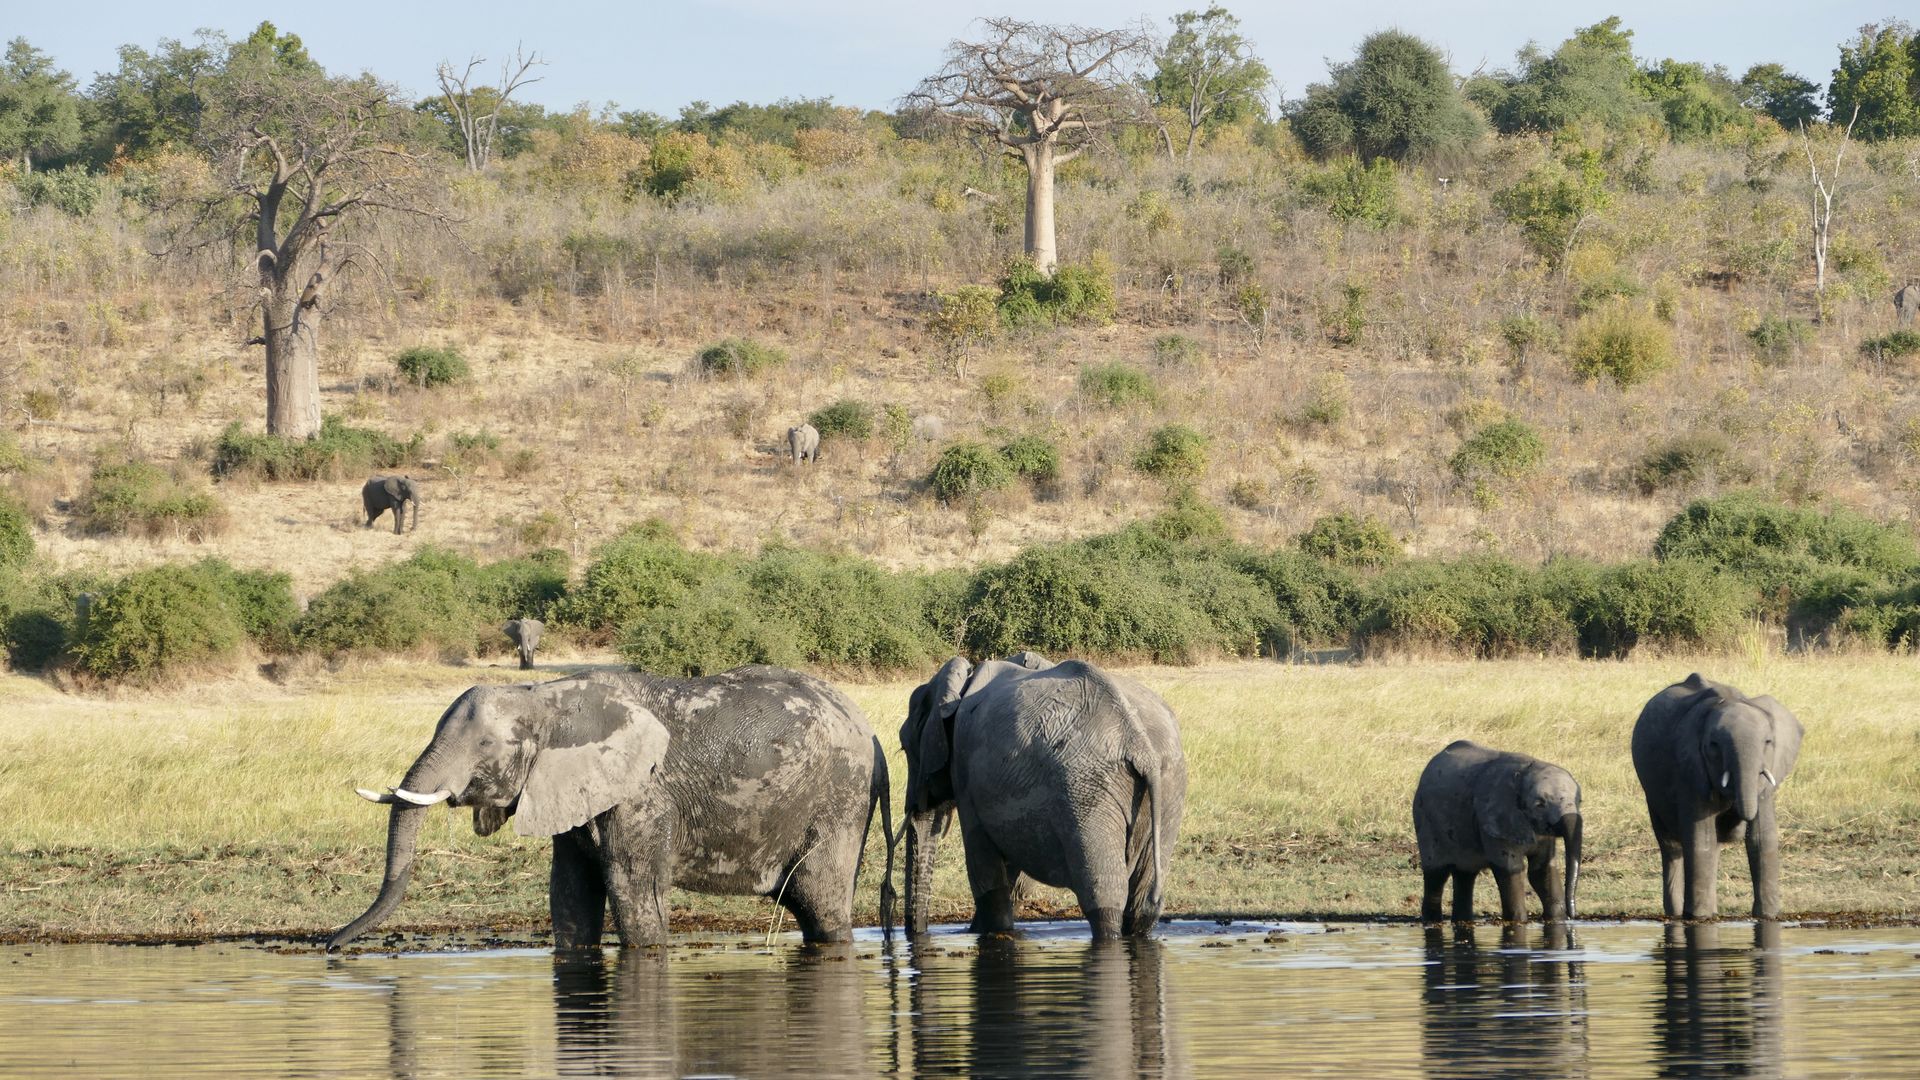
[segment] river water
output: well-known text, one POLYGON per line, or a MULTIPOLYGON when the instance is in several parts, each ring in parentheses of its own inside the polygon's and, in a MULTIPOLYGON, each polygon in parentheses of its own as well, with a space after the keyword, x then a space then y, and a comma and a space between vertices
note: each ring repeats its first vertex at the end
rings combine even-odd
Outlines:
POLYGON ((1173 923, 1150 941, 1094 946, 1078 924, 1032 925, 1017 939, 979 939, 950 929, 913 948, 866 938, 838 949, 715 935, 680 936, 666 951, 557 959, 545 948, 500 948, 327 956, 308 949, 236 944, 172 947, 41 945, 0 948, 0 1076, 506 1077, 801 1076, 1499 1076, 1920 1076, 1920 929, 1850 930, 1734 923, 1681 930, 1650 923, 1576 925, 1569 936, 1542 928, 1427 931, 1415 926, 1173 923))

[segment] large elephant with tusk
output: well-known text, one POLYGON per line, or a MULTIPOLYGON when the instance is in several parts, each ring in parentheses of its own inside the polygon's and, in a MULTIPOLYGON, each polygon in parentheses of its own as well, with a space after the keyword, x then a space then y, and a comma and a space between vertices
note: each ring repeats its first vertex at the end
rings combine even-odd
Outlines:
POLYGON ((749 666, 706 678, 668 679, 635 672, 590 672, 545 683, 471 687, 442 714, 431 741, 390 794, 358 789, 362 797, 391 806, 384 880, 374 904, 327 942, 335 949, 378 924, 398 906, 408 885, 422 818, 435 803, 472 808, 474 831, 487 836, 511 818, 519 834, 553 838, 550 900, 556 949, 597 947, 609 907, 623 946, 658 944, 667 932, 666 896, 673 885, 704 893, 769 896, 791 912, 808 942, 849 940, 855 882, 874 806, 879 806, 888 843, 888 864, 881 897, 883 927, 890 927, 893 902, 888 771, 880 744, 856 705, 820 679, 773 667, 749 666))
POLYGON ((1775 919, 1780 915, 1779 846, 1776 813, 1777 790, 1794 768, 1804 728, 1792 713, 1770 696, 1749 697, 1732 686, 1711 682, 1697 673, 1660 691, 1645 706, 1632 732, 1631 757, 1647 800, 1653 831, 1662 855, 1664 911, 1667 917, 1710 918, 1717 915, 1716 882, 1720 844, 1744 840, 1751 874, 1756 919, 1775 919))

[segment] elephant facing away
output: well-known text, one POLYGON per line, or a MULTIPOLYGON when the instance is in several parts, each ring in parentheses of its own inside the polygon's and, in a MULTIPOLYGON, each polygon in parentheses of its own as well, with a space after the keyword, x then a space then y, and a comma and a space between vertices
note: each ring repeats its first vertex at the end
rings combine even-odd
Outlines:
POLYGON ((1775 808, 1778 787, 1789 778, 1800 748, 1804 728, 1794 715, 1770 696, 1749 697, 1730 685, 1715 683, 1696 673, 1658 692, 1642 710, 1631 736, 1632 761, 1647 799, 1652 828, 1662 856, 1664 910, 1667 917, 1710 918, 1717 915, 1716 878, 1721 844, 1745 840, 1754 895, 1753 916, 1773 920, 1780 914, 1778 829, 1775 808))
POLYGON ((544 625, 540 620, 528 618, 510 620, 501 626, 502 633, 516 646, 521 670, 532 670, 534 666, 534 656, 544 631, 544 625))
POLYGON ((395 535, 402 534, 406 508, 410 503, 413 509, 413 527, 417 530, 420 501, 420 486, 408 476, 375 476, 366 481, 362 490, 363 505, 366 515, 365 528, 369 528, 382 513, 392 510, 395 535))
POLYGON ((949 811, 957 811, 975 911, 973 929, 982 933, 1012 930, 1014 889, 1022 877, 1073 891, 1097 939, 1147 933, 1162 908, 1167 861, 1178 833, 1185 795, 1186 769, 1175 718, 1163 701, 1138 683, 1077 660, 1051 665, 1035 654, 1022 654, 1019 661, 989 661, 976 666, 956 656, 913 693, 901 736, 909 771, 907 798, 907 925, 912 934, 926 933, 936 836, 949 811))
POLYGON ((797 465, 804 460, 810 463, 817 463, 820 443, 820 434, 814 426, 809 423, 790 428, 787 434, 791 463, 797 465))
POLYGON ((1440 920, 1442 892, 1450 878, 1453 885, 1453 920, 1472 921, 1474 881, 1482 870, 1491 869, 1499 890, 1503 921, 1524 923, 1526 883, 1540 897, 1547 922, 1575 918, 1575 895, 1582 850, 1580 787, 1565 769, 1522 754, 1494 750, 1460 739, 1443 748, 1425 767, 1413 798, 1413 818, 1424 882, 1422 919, 1431 923, 1440 920), (1564 883, 1554 875, 1555 839, 1565 841, 1564 883))
MULTIPOLYGON (((488 836, 511 818, 519 835, 552 837, 550 895, 555 948, 597 948, 610 906, 622 946, 637 947, 665 940, 668 889, 774 898, 793 915, 807 941, 850 941, 855 881, 874 806, 891 836, 887 767, 880 744, 856 706, 833 687, 809 676, 772 667, 747 666, 702 679, 666 679, 642 673, 595 671, 544 683, 473 687, 447 708, 426 748, 389 795, 360 789, 362 797, 391 805, 384 883, 368 911, 332 936, 327 948, 337 948, 384 920, 402 900, 412 869, 421 822, 433 803, 472 808, 475 833, 488 836)), ((891 927, 891 849, 881 897, 883 927, 891 927)))
POLYGON ((1916 314, 1920 312, 1920 282, 1909 282, 1893 294, 1892 301, 1896 311, 1897 323, 1903 327, 1912 325, 1916 314))

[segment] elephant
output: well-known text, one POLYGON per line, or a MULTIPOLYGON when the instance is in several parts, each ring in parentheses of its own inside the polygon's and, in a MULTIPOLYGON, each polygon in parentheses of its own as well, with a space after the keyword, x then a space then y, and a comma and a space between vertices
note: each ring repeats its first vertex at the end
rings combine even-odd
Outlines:
POLYGON ((1724 1076, 1786 1076, 1785 1019, 1788 1015, 1780 950, 1782 942, 1780 922, 1763 920, 1752 924, 1750 948, 1738 940, 1722 941, 1723 925, 1715 923, 1667 923, 1653 952, 1661 968, 1663 987, 1653 1018, 1651 1047, 1656 1076, 1697 1077, 1707 1071, 1724 1076), (1715 1067, 1703 1071, 1702 1062, 1715 1067))
POLYGON ((1920 283, 1910 282, 1893 294, 1892 301, 1896 311, 1897 323, 1903 327, 1913 324, 1916 313, 1920 313, 1920 283))
POLYGON ((1500 894, 1501 916, 1505 922, 1526 922, 1526 881, 1542 901, 1545 921, 1575 918, 1575 897, 1582 850, 1581 791, 1568 770, 1521 753, 1495 751, 1466 740, 1456 740, 1433 757, 1422 772, 1411 806, 1424 883, 1421 919, 1431 923, 1440 920, 1442 893, 1450 877, 1453 884, 1452 918, 1457 922, 1473 920, 1473 883, 1482 869, 1491 869, 1500 894), (1565 843, 1564 888, 1553 872, 1556 837, 1565 843))
POLYGON ((1669 918, 1711 918, 1717 915, 1716 881, 1720 844, 1745 840, 1754 896, 1753 913, 1757 919, 1778 919, 1780 911, 1778 834, 1775 807, 1778 787, 1789 778, 1799 751, 1804 729, 1796 717, 1771 696, 1749 697, 1732 686, 1711 682, 1696 672, 1654 695, 1640 713, 1631 737, 1631 758, 1647 800, 1652 828, 1662 856, 1664 914, 1669 918))
POLYGON ((808 422, 799 426, 790 428, 787 434, 791 463, 797 465, 803 460, 812 463, 817 463, 819 454, 820 435, 817 429, 808 422))
POLYGON ((907 762, 907 926, 912 935, 926 934, 936 836, 957 809, 975 911, 972 928, 979 933, 1012 930, 1014 893, 1023 878, 1073 891, 1096 939, 1147 933, 1162 908, 1167 858, 1179 831, 1187 775, 1175 717, 1162 700, 1137 682, 1077 660, 1051 665, 1036 654, 1023 654, 1023 662, 949 659, 927 683, 913 691, 900 737, 907 762))
POLYGON ((510 620, 501 626, 502 633, 517 647, 521 670, 532 670, 534 666, 534 655, 544 630, 544 625, 540 620, 528 618, 510 620))
POLYGON ((411 503, 413 510, 413 528, 417 529, 420 503, 420 485, 407 475, 395 476, 375 476, 368 479, 362 489, 363 506, 366 514, 365 528, 369 528, 381 514, 391 509, 393 514, 394 534, 401 535, 407 505, 411 503))
POLYGON ((873 809, 878 805, 889 844, 887 875, 881 891, 882 933, 890 933, 893 905, 888 771, 884 751, 856 705, 827 683, 803 674, 766 666, 746 666, 706 678, 670 679, 639 672, 592 671, 544 683, 472 687, 451 704, 400 786, 383 795, 359 788, 362 797, 392 805, 383 885, 368 911, 332 936, 326 947, 336 949, 385 919, 405 895, 423 817, 433 803, 472 808, 475 833, 489 836, 511 817, 519 835, 552 837, 550 900, 555 948, 597 948, 609 906, 623 947, 659 944, 668 932, 666 897, 671 886, 712 894, 767 896, 791 912, 807 942, 851 940, 853 893, 873 809))

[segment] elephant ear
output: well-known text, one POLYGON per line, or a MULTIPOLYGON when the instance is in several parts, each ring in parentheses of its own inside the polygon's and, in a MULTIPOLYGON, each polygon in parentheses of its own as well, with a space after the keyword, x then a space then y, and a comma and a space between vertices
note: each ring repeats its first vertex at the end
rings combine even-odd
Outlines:
POLYGON ((601 682, 566 679, 532 688, 527 723, 539 743, 514 815, 516 833, 528 836, 555 836, 585 823, 614 806, 641 799, 652 785, 668 750, 669 731, 648 709, 601 682))
POLYGON ((1483 837, 1490 837, 1510 847, 1531 847, 1538 838, 1526 807, 1528 768, 1503 768, 1475 790, 1474 803, 1476 822, 1483 837))

